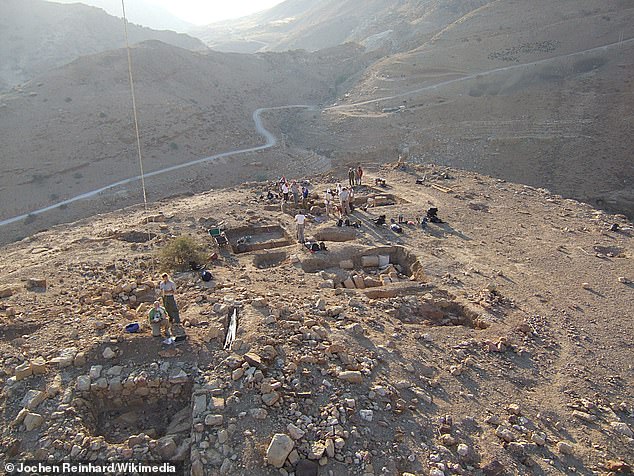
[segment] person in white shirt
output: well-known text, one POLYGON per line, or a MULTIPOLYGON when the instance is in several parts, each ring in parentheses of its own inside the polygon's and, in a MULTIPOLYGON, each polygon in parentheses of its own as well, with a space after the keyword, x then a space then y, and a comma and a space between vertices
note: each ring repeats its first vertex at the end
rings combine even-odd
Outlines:
POLYGON ((324 203, 326 211, 326 215, 330 215, 332 212, 332 206, 333 196, 331 190, 332 189, 327 189, 324 195, 324 203))
POLYGON ((346 187, 343 187, 340 193, 339 194, 340 203, 341 207, 342 215, 347 215, 350 213, 349 204, 349 193, 346 187))
POLYGON ((162 273, 162 280, 159 285, 163 301, 163 305, 168 314, 170 323, 173 324, 180 324, 180 319, 178 306, 177 306, 174 295, 176 291, 176 286, 167 273, 162 273))
POLYGON ((297 232, 297 238, 299 243, 304 243, 305 241, 304 233, 305 227, 305 223, 306 217, 301 211, 295 215, 295 219, 297 232))

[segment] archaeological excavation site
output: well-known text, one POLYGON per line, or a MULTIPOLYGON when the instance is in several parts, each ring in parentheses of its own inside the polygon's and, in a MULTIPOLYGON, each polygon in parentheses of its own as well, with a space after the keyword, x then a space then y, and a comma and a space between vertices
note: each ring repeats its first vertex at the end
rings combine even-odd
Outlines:
POLYGON ((429 166, 399 168, 389 165, 369 170, 383 185, 360 188, 347 224, 324 210, 323 192, 339 180, 325 175, 306 180, 311 192, 305 207, 264 197, 271 184, 263 182, 157 203, 148 211, 137 207, 54 228, 2 248, 0 298, 2 459, 6 461, 123 461, 172 462, 182 475, 277 475, 296 476, 629 474, 632 454, 632 366, 626 357, 632 310, 632 225, 623 217, 609 215, 547 192, 470 173, 429 166), (147 315, 160 294, 159 285, 163 271, 175 282, 180 325, 170 338, 154 335, 147 315), (196 245, 190 255, 165 258, 165 250, 180 240, 196 245), (301 211, 306 217, 306 243, 297 243, 295 217, 301 211), (437 208, 441 222, 422 223, 427 209, 437 208), (527 210, 518 221, 509 208, 527 210), (618 310, 604 304, 610 298, 618 299, 618 310), (621 232, 608 231, 613 222, 619 222, 621 232))

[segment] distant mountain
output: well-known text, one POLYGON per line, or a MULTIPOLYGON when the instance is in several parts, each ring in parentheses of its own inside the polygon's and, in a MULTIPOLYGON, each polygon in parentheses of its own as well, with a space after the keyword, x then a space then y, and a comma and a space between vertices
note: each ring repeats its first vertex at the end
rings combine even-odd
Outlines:
MULTIPOLYGON (((39 0, 2 0, 0 19, 0 90, 22 83, 43 72, 70 62, 80 56, 92 54, 125 46, 123 23, 121 19, 107 14, 103 10, 81 4, 66 5, 39 0)), ((205 45, 196 38, 170 31, 159 31, 130 24, 128 30, 130 44, 153 39, 191 50, 206 50, 205 45)))
POLYGON ((402 154, 420 162, 434 162, 482 172, 521 183, 545 187, 610 210, 634 215, 634 168, 631 161, 632 139, 629 120, 632 108, 632 53, 634 46, 634 11, 630 2, 619 0, 534 0, 530 2, 508 0, 288 0, 271 9, 231 22, 214 24, 195 32, 213 49, 225 51, 274 51, 298 49, 314 50, 354 41, 379 59, 361 75, 343 84, 336 106, 308 125, 296 120, 286 132, 293 143, 310 150, 328 150, 347 158, 382 160, 402 154))
MULTIPOLYGON (((187 33, 187 31, 193 27, 193 24, 180 19, 161 7, 143 0, 126 1, 126 15, 129 21, 141 25, 154 29, 163 30, 171 30, 182 33, 187 33)), ((82 0, 81 3, 103 9, 109 14, 118 17, 122 17, 122 5, 121 0, 82 0)), ((78 0, 50 0, 56 3, 63 3, 65 4, 78 3, 78 0)))
POLYGON ((204 40, 211 48, 221 51, 249 52, 269 50, 280 51, 295 49, 317 50, 348 42, 356 42, 369 49, 382 49, 389 53, 412 48, 445 26, 477 8, 487 4, 488 0, 460 0, 450 2, 439 0, 324 0, 317 2, 309 0, 287 0, 271 9, 238 19, 192 29, 191 33, 204 40))
MULTIPOLYGON (((346 45, 316 53, 292 52, 249 55, 209 51, 193 52, 157 41, 148 41, 134 45, 131 49, 138 115, 146 172, 183 163, 217 153, 260 145, 265 141, 255 130, 252 114, 257 108, 293 104, 328 104, 335 96, 340 78, 353 75, 367 66, 358 47, 346 45)), ((35 79, 0 96, 0 219, 47 205, 52 200, 64 199, 138 174, 136 156, 126 49, 119 49, 81 57, 73 62, 40 75, 35 79)), ((153 188, 151 196, 155 198, 192 189, 192 183, 175 172, 167 187, 153 188)), ((202 166, 195 170, 195 188, 205 190, 222 178, 213 175, 214 168, 202 166)), ((270 162, 276 167, 284 157, 283 153, 270 162)), ((249 160, 264 160, 255 156, 249 160)))

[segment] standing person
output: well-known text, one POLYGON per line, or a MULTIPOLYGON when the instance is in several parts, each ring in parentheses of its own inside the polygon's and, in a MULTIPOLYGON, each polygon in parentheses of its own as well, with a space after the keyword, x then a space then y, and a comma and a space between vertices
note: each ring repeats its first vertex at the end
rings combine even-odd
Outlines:
POLYGON ((289 200, 289 188, 287 182, 286 183, 285 181, 281 183, 281 191, 283 195, 283 201, 286 202, 289 200))
POLYGON ((299 192, 300 192, 298 183, 297 183, 294 179, 291 184, 290 190, 293 196, 295 209, 296 208, 297 208, 299 200, 299 192))
POLYGON ((175 324, 180 324, 180 319, 178 307, 176 303, 174 295, 176 291, 176 286, 167 273, 162 273, 162 280, 159 286, 161 293, 164 307, 169 317, 169 321, 172 326, 175 324))
POLYGON ((363 170, 361 166, 359 165, 357 169, 357 173, 358 181, 357 185, 361 185, 363 173, 363 170))
POLYGON ((161 306, 158 300, 153 303, 153 306, 150 310, 148 316, 149 321, 152 331, 152 337, 160 337, 162 329, 165 329, 165 337, 170 337, 169 324, 165 308, 161 306))
POLYGON ((326 210, 326 214, 327 216, 331 214, 332 212, 332 206, 333 196, 330 188, 328 188, 325 193, 324 196, 324 205, 326 210))
POLYGON ((342 216, 347 215, 350 213, 349 206, 349 193, 346 187, 343 187, 339 195, 342 216))
POLYGON ((302 188, 302 206, 305 210, 307 207, 307 202, 309 194, 309 191, 308 186, 304 185, 302 188))
POLYGON ((348 173, 349 184, 350 186, 354 186, 355 184, 355 171, 353 167, 349 168, 348 173))
POLYGON ((297 235, 297 239, 299 243, 304 243, 305 241, 304 233, 305 229, 305 222, 306 218, 302 211, 299 211, 295 216, 296 227, 297 235))
POLYGON ((350 187, 349 191, 348 206, 348 207, 351 213, 352 212, 354 208, 354 194, 355 192, 353 187, 350 187))

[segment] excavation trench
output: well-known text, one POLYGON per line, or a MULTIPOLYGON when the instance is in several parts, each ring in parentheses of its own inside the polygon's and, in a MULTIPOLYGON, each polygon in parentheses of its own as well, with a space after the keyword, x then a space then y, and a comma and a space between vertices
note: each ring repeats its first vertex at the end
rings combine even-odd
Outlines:
POLYGON ((420 324, 428 326, 461 326, 476 329, 486 329, 490 324, 479 313, 458 302, 447 296, 433 296, 429 293, 422 296, 413 296, 408 298, 409 301, 398 309, 397 318, 407 324, 420 324))
POLYGON ((334 286, 362 290, 370 297, 376 298, 391 297, 396 295, 422 291, 424 287, 420 284, 426 280, 423 265, 419 258, 402 246, 371 247, 371 248, 352 245, 332 245, 329 252, 316 254, 302 258, 301 265, 303 270, 308 273, 324 272, 321 275, 333 281, 334 286))
POLYGON ((81 416, 86 429, 94 436, 102 436, 107 443, 115 445, 124 444, 131 448, 142 441, 144 434, 152 440, 161 440, 169 436, 177 446, 190 435, 192 423, 192 383, 189 379, 164 377, 153 378, 142 374, 123 380, 117 377, 108 378, 102 377, 91 384, 89 390, 80 393, 81 398, 77 400, 76 408, 81 411, 81 416))
POLYGON ((233 252, 237 254, 261 250, 272 249, 287 246, 293 243, 292 239, 281 226, 273 225, 274 226, 254 227, 239 227, 226 230, 225 235, 231 246, 233 252))

